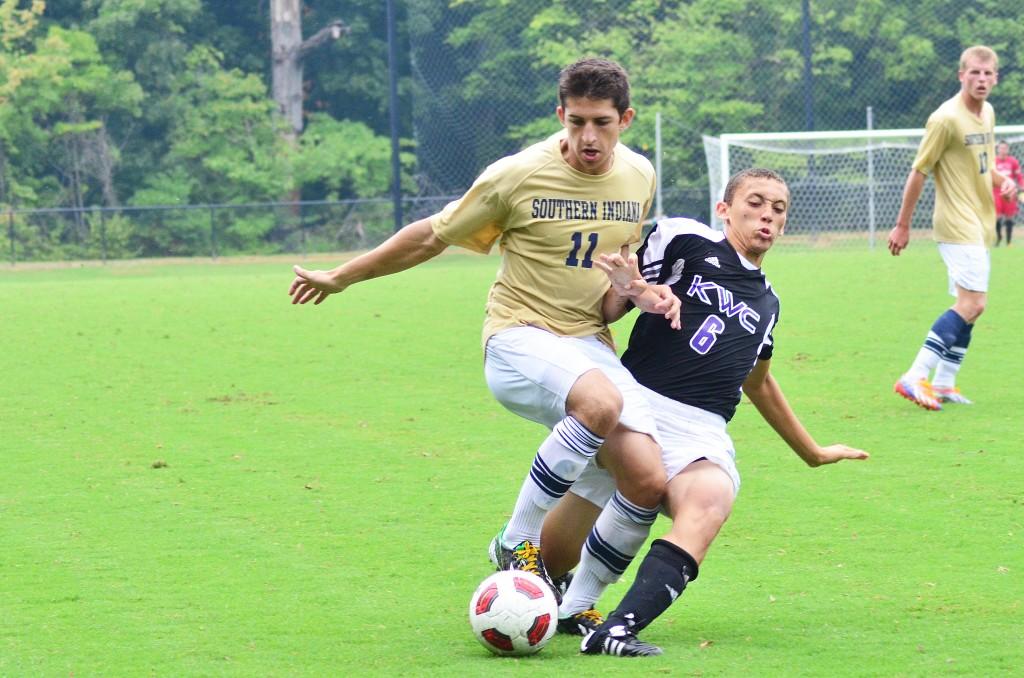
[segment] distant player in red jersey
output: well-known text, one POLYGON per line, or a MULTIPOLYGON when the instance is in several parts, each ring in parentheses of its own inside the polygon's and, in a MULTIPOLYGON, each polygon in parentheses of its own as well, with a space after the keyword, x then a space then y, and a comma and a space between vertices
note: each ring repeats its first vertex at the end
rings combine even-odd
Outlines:
MULTIPOLYGON (((1010 196, 1003 196, 998 189, 993 188, 997 217, 996 226, 996 247, 1003 241, 1004 228, 1006 246, 1011 246, 1014 220, 1018 210, 1017 197, 1016 193, 1010 196)), ((1004 141, 997 144, 997 154, 995 162, 996 169, 1004 175, 1014 180, 1018 186, 1022 184, 1022 177, 1018 160, 1013 156, 1009 155, 1009 144, 1004 141)))

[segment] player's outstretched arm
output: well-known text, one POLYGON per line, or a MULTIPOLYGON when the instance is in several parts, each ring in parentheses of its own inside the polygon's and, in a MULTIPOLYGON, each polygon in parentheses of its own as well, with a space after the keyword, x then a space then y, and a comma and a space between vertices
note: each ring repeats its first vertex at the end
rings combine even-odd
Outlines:
POLYGON ((288 292, 294 304, 304 304, 310 301, 319 304, 330 295, 340 292, 355 283, 405 270, 428 260, 443 251, 448 245, 435 236, 428 217, 407 225, 377 247, 331 270, 308 270, 296 265, 293 270, 295 275, 288 292))
POLYGON ((680 313, 681 303, 668 285, 652 285, 647 283, 640 274, 636 255, 628 252, 628 247, 624 245, 620 253, 611 255, 603 254, 594 262, 597 268, 605 272, 609 279, 611 286, 604 297, 602 309, 606 323, 611 323, 620 318, 633 306, 646 312, 664 315, 674 329, 681 329, 680 313))
POLYGON ((798 419, 786 400, 779 386, 770 373, 770 361, 759 360, 743 385, 743 391, 750 399, 764 418, 792 449, 799 456, 810 466, 814 467, 837 462, 846 459, 867 459, 870 455, 862 450, 839 444, 822 447, 813 438, 798 419))
POLYGON ((910 225, 915 208, 924 187, 926 176, 915 169, 911 169, 905 184, 901 205, 894 228, 890 232, 888 240, 888 248, 893 256, 897 256, 908 246, 910 237, 910 225))

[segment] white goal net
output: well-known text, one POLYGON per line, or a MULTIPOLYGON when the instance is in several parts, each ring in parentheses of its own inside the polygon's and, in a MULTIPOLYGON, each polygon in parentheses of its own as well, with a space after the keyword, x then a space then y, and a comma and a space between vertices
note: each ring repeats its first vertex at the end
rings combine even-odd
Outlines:
MULTIPOLYGON (((791 246, 825 247, 842 246, 871 247, 884 244, 899 210, 904 184, 923 134, 924 129, 876 130, 731 134, 703 138, 709 176, 712 222, 717 229, 722 227, 714 217, 714 205, 721 197, 729 176, 745 168, 764 167, 779 171, 786 179, 792 193, 792 204, 784 238, 779 243, 791 246)), ((1010 143, 1010 154, 1024 162, 1024 125, 996 126, 996 140, 1010 143)), ((930 177, 914 213, 912 228, 930 228, 934 198, 934 182, 930 177)))

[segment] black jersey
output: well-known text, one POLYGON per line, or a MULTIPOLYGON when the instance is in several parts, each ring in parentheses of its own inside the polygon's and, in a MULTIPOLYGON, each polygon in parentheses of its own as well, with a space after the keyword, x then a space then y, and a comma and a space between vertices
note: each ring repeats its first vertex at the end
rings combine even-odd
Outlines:
POLYGON ((758 359, 770 359, 773 349, 773 331, 779 315, 779 301, 762 271, 739 255, 722 233, 691 219, 674 218, 661 220, 651 232, 638 252, 641 273, 649 284, 669 284, 682 303, 681 310, 682 330, 673 330, 664 316, 643 312, 636 322, 622 361, 640 383, 658 393, 688 405, 719 414, 727 420, 731 419, 741 396, 741 387, 758 359))

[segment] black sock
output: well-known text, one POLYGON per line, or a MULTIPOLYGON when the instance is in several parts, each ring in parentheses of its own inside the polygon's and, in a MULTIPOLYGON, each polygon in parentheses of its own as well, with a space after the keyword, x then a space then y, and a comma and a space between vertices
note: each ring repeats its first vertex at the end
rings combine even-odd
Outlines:
POLYGON ((639 632, 666 610, 683 591, 688 583, 698 577, 698 566, 694 558, 683 549, 665 540, 659 539, 654 541, 648 553, 640 564, 635 580, 616 609, 608 617, 606 626, 625 625, 635 632, 639 632))

